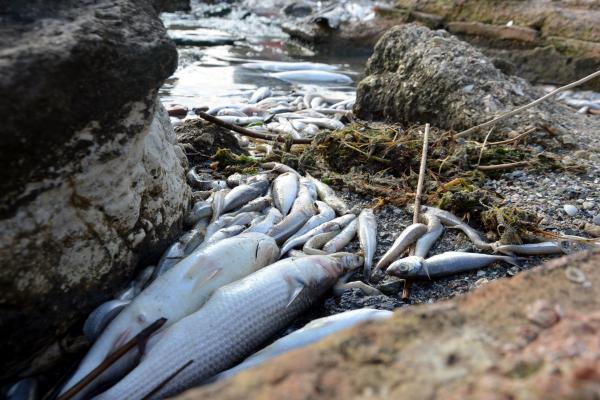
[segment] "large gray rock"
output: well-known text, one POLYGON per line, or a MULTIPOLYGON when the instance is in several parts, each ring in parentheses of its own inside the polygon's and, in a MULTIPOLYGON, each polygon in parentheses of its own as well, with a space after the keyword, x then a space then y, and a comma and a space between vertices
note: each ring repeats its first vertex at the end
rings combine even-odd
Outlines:
MULTIPOLYGON (((417 122, 423 123, 428 122, 439 128, 459 130, 466 129, 541 97, 542 93, 533 87, 524 79, 503 74, 492 62, 477 49, 442 30, 433 31, 423 26, 408 24, 392 28, 379 40, 367 65, 366 76, 358 85, 356 104, 354 110, 357 116, 366 119, 385 119, 410 124, 417 122)), ((495 134, 510 131, 522 131, 528 126, 538 126, 544 129, 557 145, 573 143, 579 131, 593 129, 589 120, 573 113, 570 109, 553 101, 546 101, 517 115, 500 122, 495 126, 495 134)))
POLYGON ((49 347, 96 305, 121 288, 130 279, 137 264, 157 257, 179 231, 183 214, 188 206, 190 191, 184 176, 185 156, 178 145, 167 115, 157 99, 157 90, 176 67, 177 55, 151 2, 140 0, 94 0, 30 1, 10 0, 0 5, 0 114, 2 118, 0 141, 0 260, 0 351, 3 356, 1 377, 16 374, 38 354, 49 347))

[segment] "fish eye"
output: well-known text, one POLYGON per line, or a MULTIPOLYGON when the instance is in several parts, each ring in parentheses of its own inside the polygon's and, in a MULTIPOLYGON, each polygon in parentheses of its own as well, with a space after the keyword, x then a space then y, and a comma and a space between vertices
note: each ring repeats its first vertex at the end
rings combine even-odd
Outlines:
POLYGON ((408 272, 410 267, 408 264, 401 264, 399 269, 404 272, 408 272))

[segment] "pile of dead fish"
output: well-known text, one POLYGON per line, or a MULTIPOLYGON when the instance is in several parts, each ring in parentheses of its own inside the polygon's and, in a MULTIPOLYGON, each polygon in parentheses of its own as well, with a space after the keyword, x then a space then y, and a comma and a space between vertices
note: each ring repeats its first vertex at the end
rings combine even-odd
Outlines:
MULTIPOLYGON (((588 90, 566 90, 557 95, 556 99, 561 102, 577 110, 577 114, 585 114, 600 115, 600 93, 588 90)), ((545 93, 548 93, 557 89, 556 86, 547 85, 542 87, 545 93)))
MULTIPOLYGON (((377 221, 372 209, 352 210, 328 185, 309 175, 303 176, 283 164, 265 162, 262 173, 250 176, 235 174, 222 181, 201 180, 193 168, 188 178, 206 189, 186 217, 189 230, 164 253, 157 266, 144 269, 135 281, 115 299, 102 305, 91 314, 83 329, 93 345, 75 373, 63 387, 62 394, 71 388, 117 349, 161 317, 167 319, 165 324, 142 349, 136 348, 93 380, 76 398, 121 399, 163 398, 197 385, 225 377, 262 362, 270 357, 317 340, 333 332, 362 321, 388 317, 390 313, 373 310, 354 311, 312 322, 303 329, 283 338, 236 366, 289 324, 333 286, 357 288, 368 294, 378 294, 377 290, 368 285, 377 243, 377 221), (343 251, 357 235, 363 257, 343 251), (363 267, 364 281, 346 282, 358 267, 363 267)), ((427 225, 418 223, 407 227, 376 265, 374 270, 405 278, 426 279, 482 267, 496 261, 515 262, 512 256, 449 252, 426 258, 430 248, 443 232, 443 225, 460 229, 482 250, 508 254, 543 254, 563 251, 554 243, 506 246, 486 243, 474 229, 449 212, 425 206, 421 214, 427 225), (414 255, 399 258, 414 243, 414 255)))
MULTIPOLYGON (((241 68, 255 71, 270 77, 298 84, 310 84, 301 86, 289 92, 275 91, 266 86, 250 91, 238 93, 243 97, 244 102, 221 104, 200 109, 226 122, 240 126, 244 126, 261 133, 291 135, 294 139, 311 138, 322 129, 334 130, 343 128, 352 117, 352 109, 356 97, 354 91, 328 89, 320 85, 348 85, 352 83, 352 79, 346 75, 334 71, 338 67, 325 64, 306 62, 262 62, 242 63, 241 68)), ((176 125, 181 122, 175 118, 171 120, 176 125)))

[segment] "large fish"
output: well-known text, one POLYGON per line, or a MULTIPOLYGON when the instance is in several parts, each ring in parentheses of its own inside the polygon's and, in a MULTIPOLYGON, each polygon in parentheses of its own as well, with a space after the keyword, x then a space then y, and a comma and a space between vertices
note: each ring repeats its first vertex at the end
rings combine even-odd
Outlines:
POLYGON ((319 341, 334 333, 368 321, 378 321, 387 319, 394 315, 392 311, 364 308, 344 312, 326 317, 313 320, 303 327, 277 340, 268 346, 244 360, 245 361, 235 367, 221 373, 214 377, 211 381, 215 380, 226 379, 242 371, 261 364, 279 355, 311 344, 319 341))
POLYGON ((360 246, 364 255, 364 278, 368 280, 371 274, 372 263, 376 248, 377 240, 377 223, 373 210, 368 208, 361 211, 358 218, 358 224, 357 228, 360 246))
MULTIPOLYGON (((173 268, 159 277, 130 303, 106 328, 87 354, 76 371, 63 388, 63 393, 75 384, 103 361, 112 352, 159 318, 167 318, 166 327, 196 311, 210 296, 215 290, 222 286, 237 280, 275 261, 279 254, 279 248, 271 237, 257 233, 249 233, 222 240, 203 250, 192 253, 173 268)), ((100 382, 95 385, 91 385, 86 389, 91 392, 100 382)))
POLYGON ((390 265, 386 271, 387 275, 392 275, 401 278, 420 279, 425 280, 467 271, 480 268, 497 261, 503 261, 515 266, 519 266, 513 257, 462 252, 456 252, 450 251, 425 259, 421 257, 411 256, 396 261, 390 265))
POLYGON ((284 259, 238 281, 218 289, 201 309, 173 325, 158 338, 140 364, 117 384, 96 398, 96 400, 137 400, 151 394, 150 398, 157 399, 168 397, 187 389, 234 365, 249 355, 306 309, 334 284, 344 271, 361 265, 359 258, 354 255, 339 253, 335 255, 292 258, 284 259), (185 364, 190 364, 173 377, 173 373, 181 369, 185 364))
POLYGON ((272 187, 272 193, 273 203, 281 212, 284 216, 288 214, 297 196, 299 183, 298 182, 298 175, 294 173, 288 172, 278 176, 273 182, 272 187))

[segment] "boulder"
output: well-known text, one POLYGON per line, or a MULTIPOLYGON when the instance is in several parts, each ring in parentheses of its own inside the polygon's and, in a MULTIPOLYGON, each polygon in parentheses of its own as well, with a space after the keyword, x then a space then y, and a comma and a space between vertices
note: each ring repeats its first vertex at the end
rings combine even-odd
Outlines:
POLYGON ((401 309, 389 320, 355 327, 337 334, 317 344, 282 355, 260 366, 244 371, 230 379, 188 391, 178 396, 178 400, 215 399, 231 400, 236 399, 388 399, 392 398, 421 399, 563 399, 567 398, 592 399, 600 397, 600 343, 598 339, 600 318, 600 252, 587 252, 557 259, 510 279, 502 279, 484 285, 470 294, 449 301, 401 309))
POLYGON ((9 0, 0 5, 2 20, 0 32, 0 113, 3 118, 0 139, 0 233, 0 259, 4 260, 0 274, 0 349, 4 360, 0 374, 2 378, 17 374, 29 365, 41 365, 38 356, 50 352, 55 359, 56 343, 93 308, 123 287, 132 276, 137 265, 156 259, 180 230, 182 217, 188 206, 190 190, 185 181, 185 157, 177 142, 167 114, 157 99, 157 90, 177 66, 177 53, 164 28, 151 1, 137 0, 63 0, 54 2, 9 0))
MULTIPOLYGON (((532 82, 564 84, 577 80, 597 70, 600 59, 600 4, 596 1, 563 1, 539 0, 500 2, 495 0, 462 0, 459 6, 445 0, 397 0, 398 9, 411 14, 417 20, 425 22, 434 18, 439 20, 439 25, 479 48, 489 57, 498 58, 511 65, 517 74, 532 82)), ((585 86, 600 91, 600 80, 589 81, 585 86)))
MULTIPOLYGON (((430 122, 432 126, 460 131, 484 122, 496 116, 540 98, 544 94, 522 78, 505 74, 488 58, 476 48, 442 30, 431 30, 423 26, 412 23, 391 28, 378 42, 366 68, 366 77, 358 84, 356 104, 354 108, 356 115, 364 119, 384 119, 409 124, 430 122)), ((598 122, 576 115, 569 108, 549 100, 495 124, 494 135, 513 131, 520 132, 531 126, 541 127, 557 146, 576 143, 574 139, 583 130, 591 131, 598 128, 598 122)))

